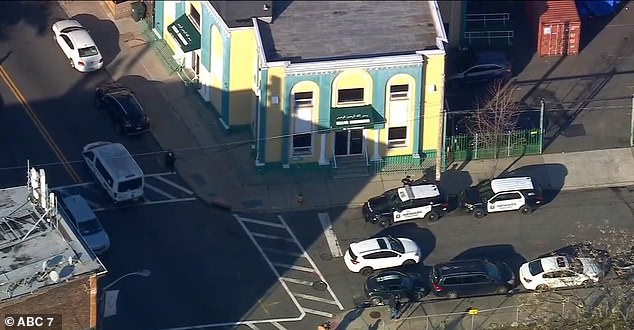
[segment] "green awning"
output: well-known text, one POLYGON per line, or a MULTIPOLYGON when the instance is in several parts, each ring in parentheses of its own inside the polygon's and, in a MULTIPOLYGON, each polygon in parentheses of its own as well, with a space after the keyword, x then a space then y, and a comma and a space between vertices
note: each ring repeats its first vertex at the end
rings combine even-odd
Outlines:
POLYGON ((350 128, 373 128, 377 125, 386 123, 385 122, 384 118, 374 109, 372 105, 363 105, 363 106, 332 108, 330 114, 331 128, 337 129, 350 128))
POLYGON ((178 43, 184 53, 186 53, 195 50, 200 49, 201 45, 201 37, 200 33, 193 24, 190 20, 188 16, 184 14, 177 19, 171 24, 168 27, 168 31, 172 36, 178 43))

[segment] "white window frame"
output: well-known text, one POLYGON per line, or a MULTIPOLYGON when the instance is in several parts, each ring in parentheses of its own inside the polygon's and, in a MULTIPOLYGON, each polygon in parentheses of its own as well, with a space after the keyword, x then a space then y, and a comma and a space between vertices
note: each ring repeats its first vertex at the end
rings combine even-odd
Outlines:
POLYGON ((314 102, 313 102, 315 93, 312 91, 305 93, 311 93, 311 99, 305 98, 297 99, 295 93, 293 96, 293 128, 292 132, 291 141, 292 156, 305 156, 312 155, 313 153, 314 138, 312 126, 312 119, 314 108, 314 102), (298 110, 301 109, 305 111, 309 109, 310 113, 310 128, 308 133, 304 132, 300 133, 296 133, 296 126, 295 122, 298 118, 298 110), (309 133, 310 137, 310 142, 309 146, 295 147, 295 137, 297 136, 304 135, 309 133))
POLYGON ((365 100, 366 87, 354 87, 352 88, 338 88, 336 91, 336 104, 339 105, 349 105, 364 104, 365 100), (362 91, 362 98, 361 100, 349 101, 345 101, 341 102, 339 99, 339 95, 340 91, 345 90, 354 90, 357 89, 361 89, 362 91))
MULTIPOLYGON (((391 119, 388 124, 387 141, 388 149, 404 148, 408 146, 409 128, 409 123, 406 119, 405 125, 404 127, 401 123, 397 126, 391 126, 392 122, 391 119), (405 137, 396 139, 390 139, 390 130, 398 128, 405 128, 405 137)), ((410 96, 410 85, 401 84, 401 85, 389 85, 390 91, 390 118, 392 115, 392 102, 405 102, 406 106, 405 115, 407 119, 408 112, 409 114, 409 107, 411 99, 410 96), (392 91, 392 86, 407 86, 407 91, 392 91)))

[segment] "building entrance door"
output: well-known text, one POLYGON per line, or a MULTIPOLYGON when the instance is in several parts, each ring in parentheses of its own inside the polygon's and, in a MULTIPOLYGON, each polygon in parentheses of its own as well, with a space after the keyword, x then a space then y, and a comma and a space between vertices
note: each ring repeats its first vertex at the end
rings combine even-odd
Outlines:
POLYGON ((349 130, 337 131, 335 133, 335 155, 339 156, 352 155, 357 155, 363 153, 363 129, 347 129, 349 130))

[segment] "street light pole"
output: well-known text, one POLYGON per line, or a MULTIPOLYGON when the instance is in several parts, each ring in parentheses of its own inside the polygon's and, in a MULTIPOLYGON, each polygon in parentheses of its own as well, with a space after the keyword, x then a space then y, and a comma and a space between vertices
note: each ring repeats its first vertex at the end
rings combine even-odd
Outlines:
POLYGON ((632 104, 631 119, 630 138, 630 146, 633 147, 634 147, 634 93, 632 96, 632 104))
POLYGON ((108 288, 112 287, 116 283, 125 278, 131 276, 136 275, 144 277, 148 277, 151 275, 151 271, 147 269, 144 269, 139 271, 128 273, 121 276, 103 288, 99 300, 101 304, 100 312, 98 316, 98 324, 97 329, 102 329, 103 323, 103 317, 105 310, 105 294, 108 288))

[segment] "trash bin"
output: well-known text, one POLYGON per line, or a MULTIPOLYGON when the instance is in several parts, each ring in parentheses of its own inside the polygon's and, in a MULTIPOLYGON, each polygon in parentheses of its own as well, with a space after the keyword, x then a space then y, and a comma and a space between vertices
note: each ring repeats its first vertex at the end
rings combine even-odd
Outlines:
POLYGON ((147 10, 145 3, 136 1, 138 2, 133 2, 131 5, 131 16, 135 22, 138 22, 146 17, 146 8, 147 10))

